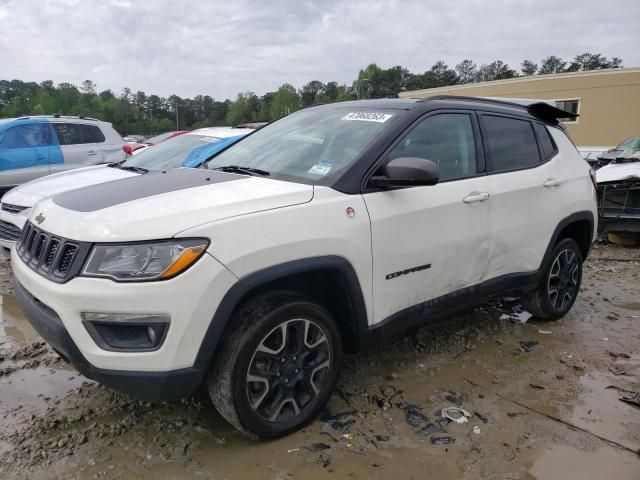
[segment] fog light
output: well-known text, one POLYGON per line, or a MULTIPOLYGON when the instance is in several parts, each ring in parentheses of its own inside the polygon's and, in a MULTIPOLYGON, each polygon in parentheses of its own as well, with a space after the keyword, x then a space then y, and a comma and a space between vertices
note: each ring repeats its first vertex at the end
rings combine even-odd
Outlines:
POLYGON ((152 344, 155 344, 156 342, 156 334, 155 330, 152 326, 148 326, 148 331, 147 331, 149 339, 152 344))
POLYGON ((92 338, 101 349, 112 351, 151 351, 159 349, 166 336, 170 319, 169 315, 161 314, 132 314, 85 312, 82 316, 85 327, 92 338))

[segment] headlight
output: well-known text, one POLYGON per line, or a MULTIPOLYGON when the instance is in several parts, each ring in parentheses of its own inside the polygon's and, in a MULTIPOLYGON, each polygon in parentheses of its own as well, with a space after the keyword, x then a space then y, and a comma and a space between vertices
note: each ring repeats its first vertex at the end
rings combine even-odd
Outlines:
POLYGON ((193 264, 204 254, 209 243, 207 239, 176 239, 172 240, 143 243, 119 244, 98 244, 94 246, 87 262, 82 272, 83 276, 112 278, 117 281, 144 281, 169 279, 183 272, 193 264))

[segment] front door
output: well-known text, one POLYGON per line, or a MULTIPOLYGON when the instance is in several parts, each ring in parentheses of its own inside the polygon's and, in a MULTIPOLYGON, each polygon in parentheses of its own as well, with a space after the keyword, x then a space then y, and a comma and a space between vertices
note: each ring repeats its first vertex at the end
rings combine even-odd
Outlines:
POLYGON ((485 174, 482 149, 479 141, 477 121, 473 112, 450 111, 431 114, 417 122, 408 133, 401 138, 387 155, 385 161, 400 157, 422 157, 438 163, 441 181, 437 185, 371 192, 363 195, 370 216, 372 236, 372 261, 374 312, 373 323, 377 323, 404 309, 480 283, 486 278, 490 245, 490 202, 488 180, 485 174))
POLYGON ((0 133, 0 187, 6 189, 49 174, 49 146, 51 141, 50 131, 47 123, 23 123, 8 127, 0 133))

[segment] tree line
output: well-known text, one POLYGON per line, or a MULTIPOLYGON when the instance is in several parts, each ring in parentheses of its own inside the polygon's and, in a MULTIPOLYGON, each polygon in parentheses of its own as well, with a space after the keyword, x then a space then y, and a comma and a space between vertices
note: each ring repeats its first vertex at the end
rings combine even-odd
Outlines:
POLYGON ((40 114, 83 115, 111 122, 119 132, 147 134, 169 131, 176 128, 176 114, 180 129, 193 129, 207 126, 232 125, 248 122, 273 120, 302 108, 315 104, 357 99, 397 97, 401 91, 431 88, 527 76, 622 67, 622 60, 617 57, 609 58, 601 54, 583 53, 568 61, 553 55, 543 59, 538 63, 528 59, 521 62, 519 72, 501 60, 479 65, 468 58, 451 68, 443 61, 438 61, 423 73, 412 73, 407 68, 396 66, 385 69, 373 63, 361 70, 351 85, 313 80, 298 89, 290 83, 283 84, 275 91, 259 96, 252 92, 239 93, 235 99, 219 101, 208 95, 199 95, 192 98, 182 98, 176 95, 163 97, 125 88, 117 95, 110 89, 99 91, 94 81, 86 80, 78 87, 70 83, 55 84, 50 79, 39 83, 17 80, 0 80, 0 118, 40 114))

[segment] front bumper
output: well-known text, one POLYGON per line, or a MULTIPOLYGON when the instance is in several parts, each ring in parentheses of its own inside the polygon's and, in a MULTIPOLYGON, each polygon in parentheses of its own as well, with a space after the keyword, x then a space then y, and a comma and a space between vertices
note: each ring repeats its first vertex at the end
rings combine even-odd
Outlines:
POLYGON ((215 311, 223 296, 237 279, 210 255, 205 255, 188 270, 177 277, 163 282, 119 283, 104 279, 76 277, 63 284, 52 282, 31 269, 15 254, 12 263, 18 300, 28 319, 44 339, 84 375, 137 398, 153 400, 169 400, 189 395, 201 382, 208 365, 196 365, 196 358, 215 311), (82 322, 82 312, 151 313, 165 314, 172 318, 163 345, 156 351, 127 352, 107 351, 97 345, 82 322))
POLYGON ((139 399, 153 401, 162 401, 175 400, 188 396, 196 390, 202 381, 205 372, 195 368, 188 368, 165 372, 120 371, 97 368, 87 361, 65 328, 60 318, 55 312, 32 296, 18 281, 14 281, 17 301, 33 327, 50 346, 84 376, 119 391, 139 399))

